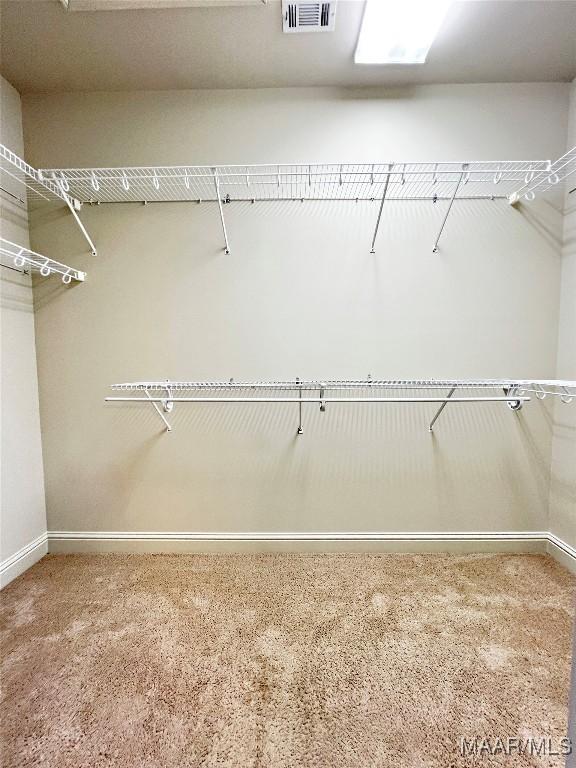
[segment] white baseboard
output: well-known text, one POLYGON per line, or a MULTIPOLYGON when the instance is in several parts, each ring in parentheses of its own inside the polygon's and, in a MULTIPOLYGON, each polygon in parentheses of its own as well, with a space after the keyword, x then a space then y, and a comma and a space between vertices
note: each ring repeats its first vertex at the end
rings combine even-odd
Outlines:
POLYGON ((146 531, 130 532, 50 531, 49 536, 49 548, 51 552, 258 552, 274 551, 295 552, 466 552, 545 552, 548 544, 548 532, 356 532, 352 531, 326 532, 155 532, 146 531))
POLYGON ((548 553, 572 572, 576 574, 576 549, 558 537, 549 532, 547 549, 548 553))
POLYGON ((35 539, 23 547, 11 556, 0 563, 0 589, 4 587, 43 557, 48 552, 48 534, 45 532, 35 539))
POLYGON ((319 541, 500 541, 508 540, 517 541, 548 541, 549 533, 542 531, 456 532, 401 532, 357 531, 277 531, 267 532, 257 531, 217 532, 125 531, 48 531, 48 540, 94 540, 135 541, 139 540, 168 541, 319 541))
POLYGON ((116 531, 51 531, 40 536, 0 563, 0 588, 7 584, 44 556, 49 551, 54 552, 246 552, 285 551, 316 552, 453 552, 457 553, 508 552, 547 552, 572 572, 576 573, 576 549, 553 534, 541 531, 457 532, 356 532, 352 531, 326 532, 163 532, 138 531, 134 532, 116 531))

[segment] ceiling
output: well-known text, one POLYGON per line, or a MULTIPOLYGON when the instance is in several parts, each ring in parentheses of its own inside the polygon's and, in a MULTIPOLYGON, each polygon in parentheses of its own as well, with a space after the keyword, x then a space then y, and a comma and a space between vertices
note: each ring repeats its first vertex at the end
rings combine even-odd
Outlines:
POLYGON ((57 0, 3 0, 0 5, 1 72, 20 92, 275 87, 324 85, 331 86, 386 86, 427 83, 569 81, 576 77, 576 0, 458 0, 454 2, 424 65, 404 66, 355 65, 352 61, 364 5, 362 0, 339 0, 334 33, 282 34, 280 0, 268 0, 267 4, 163 9, 67 12, 57 0))

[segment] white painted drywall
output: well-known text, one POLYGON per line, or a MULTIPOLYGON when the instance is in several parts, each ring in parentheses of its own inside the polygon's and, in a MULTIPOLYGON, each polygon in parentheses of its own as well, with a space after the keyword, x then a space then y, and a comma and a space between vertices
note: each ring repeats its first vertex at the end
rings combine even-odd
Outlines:
MULTIPOLYGON (((551 486, 549 527, 551 532, 572 546, 576 548, 576 407, 563 407, 561 403, 556 403, 554 411, 554 432, 552 452, 551 486)), ((576 191, 569 195, 569 190, 576 187, 576 179, 573 175, 569 180, 565 204, 563 235, 557 376, 562 379, 576 380, 576 191)), ((567 149, 576 146, 576 80, 570 87, 570 111, 567 149)))
MULTIPOLYGON (((1 452, 0 573, 0 584, 4 585, 46 553, 46 517, 40 428, 32 287, 30 277, 2 267, 0 271, 1 371, 1 452)), ((17 202, 10 193, 22 198, 23 188, 6 177, 3 182, 6 186, 7 192, 0 191, 0 231, 3 238, 28 247, 28 219, 26 206, 17 202)), ((1 114, 0 141, 22 156, 23 152, 20 94, 2 77, 0 83, 1 114)))
MULTIPOLYGON (((233 253, 225 257, 215 204, 86 206, 81 213, 100 250, 94 259, 66 210, 33 217, 32 245, 89 272, 86 284, 66 288, 49 280, 36 283, 37 342, 49 529, 71 531, 454 531, 547 530, 552 427, 551 400, 531 402, 518 416, 501 405, 447 408, 433 437, 426 428, 434 407, 331 407, 324 415, 311 408, 304 412, 304 435, 297 437, 295 407, 227 406, 175 408, 173 433, 166 435, 151 408, 104 405, 109 383, 142 379, 276 379, 286 377, 555 377, 563 215, 548 205, 460 202, 450 219, 438 255, 430 252, 443 212, 430 203, 387 205, 375 257, 368 250, 377 211, 376 204, 250 204, 225 207, 233 253)), ((427 86, 393 91, 332 89, 30 95, 23 100, 27 159, 38 167, 134 164, 502 159, 553 158, 563 153, 566 143, 568 84, 427 86)))

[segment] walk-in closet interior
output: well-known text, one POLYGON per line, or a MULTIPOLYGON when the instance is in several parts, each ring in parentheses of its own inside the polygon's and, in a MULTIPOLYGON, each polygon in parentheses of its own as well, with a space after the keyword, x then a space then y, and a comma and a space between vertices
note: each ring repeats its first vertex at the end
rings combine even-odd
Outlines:
POLYGON ((576 4, 575 0, 1 0, 0 6, 1 519, 1 634, 0 763, 7 768, 50 766, 61 768, 407 768, 576 766, 576 693, 571 684, 576 590, 576 4))

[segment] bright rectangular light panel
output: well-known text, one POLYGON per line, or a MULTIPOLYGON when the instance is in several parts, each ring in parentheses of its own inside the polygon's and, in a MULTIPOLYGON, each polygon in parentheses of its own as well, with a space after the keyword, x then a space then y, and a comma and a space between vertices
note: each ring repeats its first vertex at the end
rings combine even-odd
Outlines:
POLYGON ((366 4, 355 55, 355 64, 424 64, 429 50, 451 4, 452 0, 366 0, 366 4))

